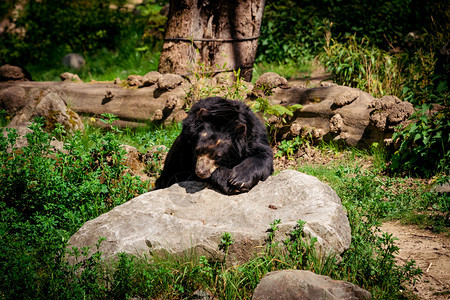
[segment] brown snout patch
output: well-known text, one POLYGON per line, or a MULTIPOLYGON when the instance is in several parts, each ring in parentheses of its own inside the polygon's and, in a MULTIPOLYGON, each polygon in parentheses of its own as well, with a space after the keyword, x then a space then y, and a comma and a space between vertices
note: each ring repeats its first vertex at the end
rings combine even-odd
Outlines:
POLYGON ((197 157, 196 169, 195 171, 198 177, 202 179, 206 179, 210 177, 212 174, 217 168, 218 167, 213 159, 212 159, 206 154, 197 157))

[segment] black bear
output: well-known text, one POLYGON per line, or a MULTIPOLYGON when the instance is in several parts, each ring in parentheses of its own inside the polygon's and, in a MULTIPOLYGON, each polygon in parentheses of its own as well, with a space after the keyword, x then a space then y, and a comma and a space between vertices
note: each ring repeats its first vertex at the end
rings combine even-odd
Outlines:
POLYGON ((190 180, 197 181, 206 181, 225 194, 234 194, 248 191, 260 181, 264 180, 273 173, 273 155, 269 144, 265 127, 253 112, 244 103, 217 97, 212 97, 201 100, 193 105, 183 124, 182 132, 174 142, 167 156, 163 170, 155 185, 156 190, 167 187, 175 183, 190 180))

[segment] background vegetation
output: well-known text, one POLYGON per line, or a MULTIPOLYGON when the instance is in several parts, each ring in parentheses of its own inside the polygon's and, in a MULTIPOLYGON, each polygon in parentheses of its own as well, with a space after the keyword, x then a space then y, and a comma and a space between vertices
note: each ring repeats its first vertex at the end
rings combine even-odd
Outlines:
MULTIPOLYGON (((450 128, 448 101, 448 61, 439 61, 439 51, 449 39, 449 8, 446 1, 397 0, 376 2, 363 0, 270 1, 266 3, 255 74, 273 70, 289 78, 307 76, 318 61, 327 68, 336 82, 365 90, 378 97, 393 94, 417 106, 414 123, 396 134, 400 147, 393 153, 375 146, 365 151, 323 144, 315 147, 317 151, 338 156, 339 160, 326 165, 294 164, 297 170, 313 175, 326 182, 339 194, 347 210, 352 230, 352 244, 337 266, 333 257, 319 259, 312 246, 315 241, 300 236, 301 222, 284 243, 276 244, 272 238, 277 231, 278 221, 268 225, 267 246, 254 259, 240 266, 229 268, 223 262, 210 261, 203 257, 154 257, 138 258, 121 255, 114 264, 107 264, 97 255, 83 263, 70 266, 64 258, 69 255, 82 259, 86 249, 76 249, 67 254, 66 241, 85 222, 149 189, 150 185, 126 173, 122 143, 132 144, 144 152, 156 145, 170 146, 180 129, 178 125, 167 128, 149 126, 141 130, 97 129, 87 124, 87 130, 68 137, 60 127, 50 134, 42 130, 42 120, 36 120, 28 137, 28 146, 20 149, 13 148, 17 134, 12 130, 0 139, 0 298, 119 298, 140 297, 187 298, 199 289, 223 298, 249 298, 261 277, 268 271, 288 268, 311 269, 318 273, 349 281, 369 290, 376 299, 407 297, 402 287, 422 272, 410 261, 401 266, 395 264, 393 254, 397 251, 392 236, 377 234, 380 223, 387 219, 400 219, 439 231, 448 231, 450 202, 447 194, 436 194, 421 178, 431 178, 432 183, 448 181, 450 128), (66 141, 64 151, 57 151, 49 145, 53 136, 66 141), (440 104, 443 108, 430 114, 433 104, 440 104)), ((156 70, 166 17, 161 13, 167 1, 147 1, 132 11, 126 5, 126 1, 81 1, 29 0, 17 16, 12 9, 19 1, 1 2, 0 18, 9 17, 15 22, 16 30, 0 33, 0 63, 20 64, 30 71, 34 80, 59 80, 59 74, 66 70, 61 63, 61 57, 70 52, 82 53, 87 65, 77 72, 83 80, 111 80, 156 70)), ((313 146, 306 140, 298 139, 279 143, 276 153, 279 158, 295 159, 299 150, 313 146)), ((226 252, 233 238, 224 234, 221 249, 226 252)), ((7 125, 7 117, 3 111, 0 115, 1 126, 7 125)), ((156 175, 159 167, 151 166, 149 175, 156 175)), ((105 121, 110 122, 113 116, 105 116, 105 121)))

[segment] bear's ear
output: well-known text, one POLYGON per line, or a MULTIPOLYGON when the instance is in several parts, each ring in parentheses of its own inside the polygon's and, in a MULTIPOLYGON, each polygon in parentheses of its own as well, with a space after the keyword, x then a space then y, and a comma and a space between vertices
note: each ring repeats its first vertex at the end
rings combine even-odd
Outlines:
POLYGON ((238 123, 235 128, 235 133, 238 135, 246 135, 247 128, 246 124, 242 123, 238 123))
POLYGON ((197 118, 200 120, 202 120, 210 114, 208 110, 204 108, 200 108, 200 109, 197 113, 197 118))

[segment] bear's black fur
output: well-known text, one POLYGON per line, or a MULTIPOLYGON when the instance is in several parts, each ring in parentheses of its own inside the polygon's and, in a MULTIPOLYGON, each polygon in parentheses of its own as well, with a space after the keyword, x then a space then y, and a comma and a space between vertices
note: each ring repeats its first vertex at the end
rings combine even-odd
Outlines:
POLYGON ((265 127, 253 112, 244 103, 217 97, 212 97, 201 100, 193 105, 188 115, 184 121, 182 131, 173 144, 169 152, 161 175, 154 184, 156 189, 168 187, 174 183, 191 180, 208 182, 225 194, 233 194, 248 191, 260 181, 264 181, 273 171, 273 154, 269 145, 265 127))

